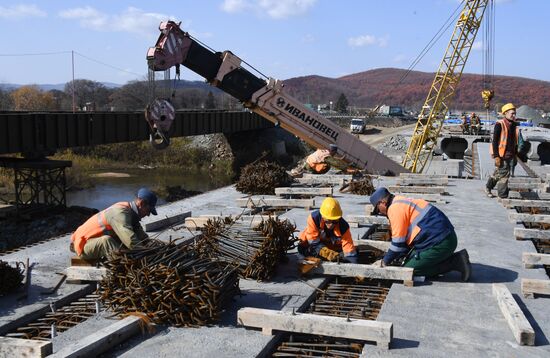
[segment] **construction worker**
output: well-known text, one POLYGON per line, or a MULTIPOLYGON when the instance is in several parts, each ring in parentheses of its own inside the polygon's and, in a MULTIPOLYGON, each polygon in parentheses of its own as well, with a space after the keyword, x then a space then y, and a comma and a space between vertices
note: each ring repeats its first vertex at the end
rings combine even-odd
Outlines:
POLYGON ((137 196, 132 202, 119 202, 96 214, 90 218, 74 232, 71 238, 71 248, 80 258, 92 260, 101 259, 105 257, 111 252, 119 249, 123 246, 130 249, 139 242, 148 237, 139 223, 142 218, 150 214, 157 215, 156 207, 157 197, 153 192, 146 188, 142 188, 137 192, 137 196))
POLYGON ((343 170, 348 170, 349 165, 336 156, 338 148, 337 144, 330 144, 329 150, 323 149, 319 149, 308 156, 303 164, 299 164, 298 167, 291 171, 291 176, 300 176, 305 171, 316 174, 323 174, 329 171, 331 167, 334 167, 343 170))
POLYGON ((374 212, 388 217, 391 228, 391 245, 382 260, 377 261, 375 265, 385 266, 400 258, 404 258, 403 266, 414 268, 414 275, 432 277, 452 271, 459 271, 463 281, 469 281, 471 269, 468 254, 465 249, 455 253, 457 245, 457 237, 452 224, 443 212, 423 199, 412 199, 391 194, 385 187, 377 189, 370 197, 370 201, 374 208, 374 212))
POLYGON ((461 125, 462 133, 465 134, 469 134, 470 130, 470 123, 468 118, 464 112, 461 117, 461 125))
POLYGON ((340 257, 352 263, 357 263, 357 251, 353 243, 349 225, 342 217, 342 210, 338 201, 332 197, 328 197, 323 201, 319 210, 314 210, 309 216, 307 220, 307 227, 300 233, 300 242, 298 246, 298 252, 304 256, 318 257, 328 261, 335 261, 340 257))
POLYGON ((481 122, 479 116, 474 112, 472 112, 470 119, 470 134, 474 135, 478 135, 480 131, 481 126, 481 122))
POLYGON ((521 149, 519 145, 520 141, 523 142, 516 118, 516 107, 511 103, 507 103, 502 108, 502 112, 504 119, 499 120, 495 123, 494 132, 490 149, 490 153, 495 162, 495 169, 493 174, 487 179, 485 191, 488 197, 494 197, 491 191, 496 185, 499 198, 506 198, 509 192, 508 185, 508 181, 517 163, 516 157, 521 149))

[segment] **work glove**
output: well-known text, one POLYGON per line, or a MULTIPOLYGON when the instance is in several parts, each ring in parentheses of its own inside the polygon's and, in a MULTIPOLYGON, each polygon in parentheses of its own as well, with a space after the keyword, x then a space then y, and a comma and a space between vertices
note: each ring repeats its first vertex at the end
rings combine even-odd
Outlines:
POLYGON ((501 168, 502 164, 502 159, 499 157, 495 157, 495 165, 497 168, 501 168))
POLYGON ((326 247, 323 247, 319 252, 319 256, 323 258, 328 261, 336 261, 339 255, 339 253, 326 247))

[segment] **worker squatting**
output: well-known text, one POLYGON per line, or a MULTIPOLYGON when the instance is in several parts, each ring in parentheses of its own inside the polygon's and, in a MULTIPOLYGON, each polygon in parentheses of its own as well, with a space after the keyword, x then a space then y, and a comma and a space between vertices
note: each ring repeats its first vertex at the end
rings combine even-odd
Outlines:
POLYGON ((281 107, 285 104, 284 110, 291 114, 302 121, 307 124, 330 137, 336 141, 338 137, 339 133, 313 118, 291 104, 289 103, 285 103, 284 99, 280 98, 277 100, 277 104, 281 107))

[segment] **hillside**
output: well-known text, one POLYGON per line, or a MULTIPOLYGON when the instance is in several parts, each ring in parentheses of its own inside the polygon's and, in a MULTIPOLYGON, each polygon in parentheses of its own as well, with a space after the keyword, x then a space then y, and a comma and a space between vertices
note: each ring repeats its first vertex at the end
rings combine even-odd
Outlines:
MULTIPOLYGON (((316 103, 326 103, 336 100, 340 93, 344 93, 351 106, 364 107, 372 107, 379 104, 394 104, 418 110, 424 102, 435 74, 416 71, 412 71, 398 87, 394 88, 406 71, 401 69, 383 68, 358 73, 338 78, 330 78, 313 75, 288 79, 284 81, 290 94, 303 102, 316 103)), ((493 103, 501 103, 512 102, 519 106, 526 104, 533 107, 550 111, 550 82, 536 80, 518 77, 502 76, 494 76, 495 96, 493 103)), ((480 93, 482 89, 482 75, 464 74, 457 89, 452 108, 476 109, 481 108, 482 104, 480 93)))

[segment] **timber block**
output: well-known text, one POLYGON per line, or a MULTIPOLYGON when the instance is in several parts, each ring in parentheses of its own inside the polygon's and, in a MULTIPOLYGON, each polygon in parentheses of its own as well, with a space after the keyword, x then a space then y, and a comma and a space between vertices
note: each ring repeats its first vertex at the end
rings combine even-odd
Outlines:
POLYGON ((535 345, 535 334, 534 330, 530 324, 519 306, 508 289, 504 284, 499 284, 493 283, 493 294, 496 298, 502 313, 504 316, 517 342, 521 345, 535 345))
POLYGON ((0 337, 0 357, 44 357, 50 355, 52 352, 52 343, 48 341, 33 340, 7 337, 0 337))
POLYGON ((104 267, 96 268, 98 267, 76 266, 71 266, 66 269, 67 281, 101 281, 107 273, 107 269, 104 267))
POLYGON ((100 261, 101 260, 94 260, 84 259, 77 256, 74 256, 70 258, 70 266, 85 266, 96 267, 100 261))
POLYGON ((151 217, 144 223, 144 230, 148 232, 153 231, 184 222, 185 218, 192 216, 190 211, 170 216, 165 215, 165 217, 160 218, 160 215, 151 217))
POLYGON ((525 298, 535 298, 535 294, 550 295, 550 280, 530 279, 525 279, 525 278, 521 280, 521 289, 522 293, 525 298))

